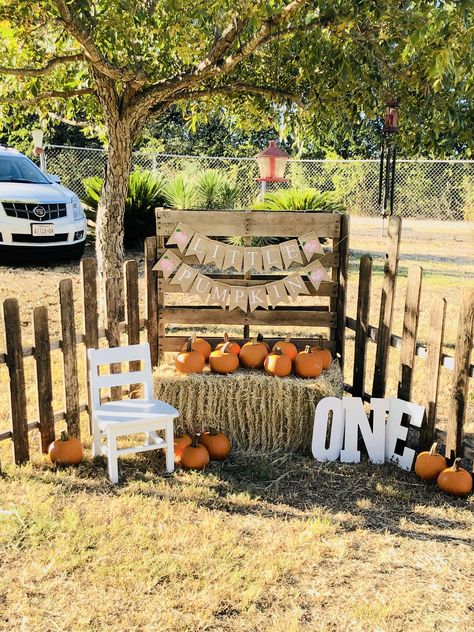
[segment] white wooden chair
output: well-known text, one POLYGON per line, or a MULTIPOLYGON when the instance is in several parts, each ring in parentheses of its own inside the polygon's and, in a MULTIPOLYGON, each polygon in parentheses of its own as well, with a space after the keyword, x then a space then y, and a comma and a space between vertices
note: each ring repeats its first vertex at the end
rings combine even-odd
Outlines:
POLYGON ((112 483, 118 483, 118 457, 121 455, 166 448, 166 470, 171 473, 174 469, 174 442, 173 421, 179 414, 177 410, 167 403, 153 399, 152 374, 149 345, 146 343, 107 349, 92 349, 88 350, 90 387, 92 410, 93 456, 105 455, 108 460, 108 472, 112 483), (142 383, 144 387, 144 399, 129 399, 100 404, 100 391, 104 388, 142 383), (142 362, 142 369, 138 371, 131 371, 115 374, 99 375, 99 366, 139 360, 142 362), (117 450, 117 438, 135 433, 146 433, 145 444, 117 450), (164 431, 164 439, 158 435, 156 431, 164 431))

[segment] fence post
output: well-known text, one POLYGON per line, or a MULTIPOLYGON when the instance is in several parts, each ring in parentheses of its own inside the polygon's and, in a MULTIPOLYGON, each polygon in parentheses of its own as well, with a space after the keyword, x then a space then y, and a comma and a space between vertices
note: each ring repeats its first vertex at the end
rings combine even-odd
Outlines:
MULTIPOLYGON (((138 288, 138 266, 136 260, 130 260, 125 262, 124 266, 126 315, 128 344, 131 345, 139 344, 140 340, 139 305, 138 288)), ((130 386, 130 398, 136 398, 140 397, 140 385, 135 384, 130 386)), ((129 367, 130 371, 140 371, 140 360, 129 362, 129 367)))
MULTIPOLYGON (((106 302, 106 338, 109 347, 116 347, 120 346, 120 332, 119 323, 117 320, 117 309, 116 298, 118 295, 118 287, 120 280, 114 277, 106 278, 105 286, 106 302)), ((120 400, 122 397, 122 386, 115 386, 111 388, 111 400, 120 400)), ((111 363, 110 370, 113 375, 121 372, 121 363, 111 363)))
POLYGON ((75 313, 74 304, 72 279, 63 279, 59 284, 61 327, 62 336, 61 347, 63 355, 63 367, 65 399, 66 412, 65 417, 69 435, 80 438, 80 417, 79 394, 77 362, 76 347, 75 313))
POLYGON ((36 375, 37 385, 38 407, 40 425, 41 447, 43 453, 47 453, 49 445, 55 440, 55 432, 53 404, 50 345, 50 340, 48 318, 48 312, 46 307, 36 307, 33 312, 34 338, 34 356, 36 364, 36 375))
POLYGON ((352 392, 353 396, 364 397, 365 387, 366 355, 368 337, 369 318, 371 291, 372 265, 372 257, 365 255, 360 258, 359 278, 358 297, 356 319, 356 326, 354 356, 353 385, 352 392))
POLYGON ((439 381, 445 324, 446 310, 446 300, 439 297, 434 304, 431 312, 429 330, 429 336, 427 345, 425 394, 425 418, 420 433, 419 450, 428 449, 436 439, 436 430, 437 408, 439 381))
POLYGON ((419 266, 411 266, 408 272, 402 336, 400 358, 400 377, 398 385, 398 398, 406 401, 410 401, 412 389, 414 365, 415 361, 419 315, 422 278, 422 268, 419 266))
POLYGON ((372 397, 379 397, 383 398, 385 396, 387 368, 389 357, 391 332, 397 275, 402 222, 400 217, 396 216, 392 216, 389 221, 388 230, 388 234, 389 242, 385 261, 381 300, 374 374, 372 393, 372 397))
POLYGON ((157 237, 147 237, 145 241, 145 272, 147 325, 148 341, 150 345, 151 359, 152 366, 157 366, 158 362, 158 310, 158 295, 157 272, 152 270, 157 260, 157 237))
POLYGON ((84 328, 85 335, 84 338, 86 362, 86 375, 88 404, 89 426, 90 433, 92 433, 92 423, 91 404, 89 382, 89 363, 87 351, 91 348, 95 349, 99 346, 98 323, 97 273, 97 261, 93 258, 86 258, 81 260, 80 267, 82 283, 83 300, 84 328))
POLYGON ((7 358, 7 366, 9 371, 12 425, 12 435, 15 464, 19 465, 29 460, 29 449, 26 396, 24 369, 21 333, 21 326, 18 301, 14 299, 6 299, 3 304, 7 358))
POLYGON ((473 341, 474 307, 474 289, 467 288, 463 290, 455 352, 454 368, 448 420, 446 447, 446 457, 463 456, 463 445, 464 425, 468 387, 470 358, 473 341))
POLYGON ((339 260, 338 279, 339 287, 336 305, 337 322, 336 337, 336 352, 340 357, 341 371, 344 367, 345 351, 345 329, 348 274, 349 251, 350 217, 347 215, 341 215, 341 226, 339 242, 339 260))

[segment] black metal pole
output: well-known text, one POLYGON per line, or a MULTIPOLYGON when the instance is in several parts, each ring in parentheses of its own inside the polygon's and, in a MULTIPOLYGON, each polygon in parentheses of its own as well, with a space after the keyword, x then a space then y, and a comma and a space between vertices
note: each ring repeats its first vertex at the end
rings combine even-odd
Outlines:
POLYGON ((393 215, 394 198, 395 190, 395 179, 396 161, 397 149, 395 145, 392 150, 393 155, 392 158, 391 180, 390 195, 390 215, 393 215))
POLYGON ((380 207, 382 200, 383 177, 384 167, 384 156, 385 146, 383 137, 382 136, 381 145, 380 157, 379 176, 378 199, 378 206, 380 207))
POLYGON ((389 198, 390 180, 391 156, 391 147, 388 143, 387 152, 385 170, 385 178, 384 201, 383 205, 384 211, 384 215, 387 208, 388 198, 389 198))

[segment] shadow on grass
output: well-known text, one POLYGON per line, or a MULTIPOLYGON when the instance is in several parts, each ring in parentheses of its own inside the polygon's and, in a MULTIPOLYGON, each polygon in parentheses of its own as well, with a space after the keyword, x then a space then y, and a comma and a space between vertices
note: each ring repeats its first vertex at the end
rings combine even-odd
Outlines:
POLYGON ((28 476, 39 482, 61 487, 60 492, 66 495, 89 493, 95 495, 137 495, 175 503, 194 502, 197 506, 231 515, 253 515, 269 519, 306 521, 322 516, 339 530, 347 532, 359 529, 395 535, 406 538, 473 545, 473 541, 468 534, 468 518, 460 518, 459 510, 473 508, 469 500, 452 498, 439 492, 435 485, 422 483, 411 473, 390 465, 381 466, 363 462, 356 465, 333 463, 320 464, 308 457, 286 454, 260 455, 236 455, 223 463, 213 463, 202 473, 178 471, 171 475, 164 473, 164 458, 156 453, 119 460, 121 481, 117 486, 111 485, 106 476, 106 465, 103 459, 84 461, 79 467, 54 470, 45 465, 32 468, 28 476))

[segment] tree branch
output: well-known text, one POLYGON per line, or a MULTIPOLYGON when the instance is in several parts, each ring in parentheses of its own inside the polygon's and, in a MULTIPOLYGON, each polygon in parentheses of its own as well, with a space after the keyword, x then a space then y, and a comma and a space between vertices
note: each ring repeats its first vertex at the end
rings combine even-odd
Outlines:
POLYGON ((131 69, 122 69, 117 67, 106 59, 98 49, 91 35, 83 26, 77 18, 73 16, 66 0, 53 0, 59 12, 60 20, 64 27, 76 40, 83 47, 87 59, 99 72, 112 79, 139 83, 146 80, 146 75, 135 70, 131 69))
MULTIPOLYGON (((135 101, 136 105, 141 108, 151 108, 156 104, 167 100, 169 96, 196 85, 206 79, 229 73, 242 61, 250 56, 269 36, 275 27, 283 23, 310 0, 293 0, 281 10, 264 21, 254 35, 234 54, 223 60, 219 59, 212 65, 206 64, 206 60, 197 66, 190 72, 156 83, 142 91, 135 101), (206 65, 203 69, 201 64, 206 65)), ((233 28, 229 26, 230 31, 233 28)))
POLYGON ((90 125, 90 123, 86 121, 75 121, 59 115, 53 112, 48 112, 48 116, 52 119, 63 123, 72 126, 80 128, 84 128, 90 125))
POLYGON ((248 18, 239 18, 239 13, 234 13, 228 25, 224 29, 222 33, 213 46, 207 57, 197 65, 195 72, 198 74, 202 74, 207 68, 219 61, 232 46, 237 38, 248 23, 248 18))
POLYGON ((16 68, 0 67, 0 74, 7 74, 19 76, 28 76, 37 77, 46 74, 59 65, 83 61, 85 60, 84 54, 80 53, 76 54, 65 55, 53 58, 46 63, 43 67, 37 68, 16 68))
POLYGON ((34 97, 27 99, 4 97, 0 97, 0 104, 6 104, 26 106, 33 105, 42 101, 56 98, 63 99, 68 99, 76 96, 91 95, 95 95, 95 91, 91 88, 81 88, 83 89, 78 89, 66 91, 61 91, 53 90, 41 93, 34 97))
POLYGON ((222 94, 231 94, 235 93, 242 94, 250 94, 262 96, 268 98, 282 101, 291 100, 303 107, 303 104, 300 95, 266 86, 258 86, 250 84, 237 83, 229 86, 219 86, 200 90, 180 92, 172 101, 165 101, 169 106, 172 102, 180 100, 189 100, 222 94))

